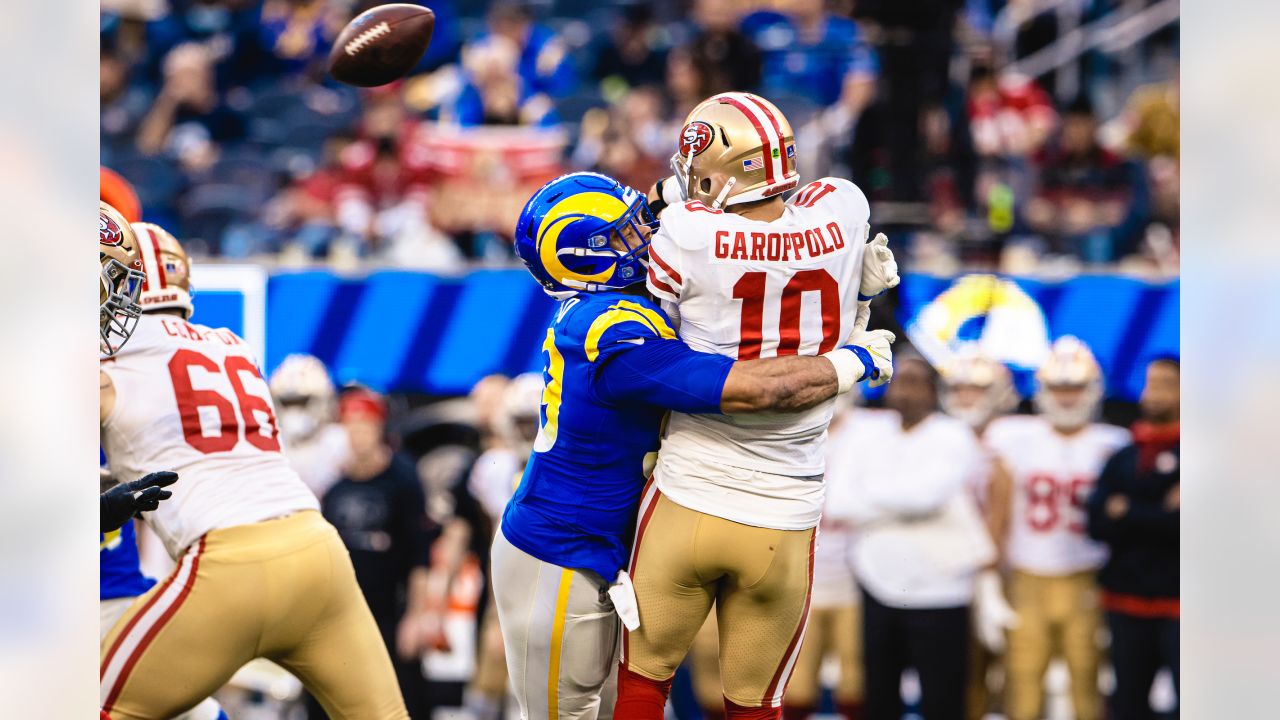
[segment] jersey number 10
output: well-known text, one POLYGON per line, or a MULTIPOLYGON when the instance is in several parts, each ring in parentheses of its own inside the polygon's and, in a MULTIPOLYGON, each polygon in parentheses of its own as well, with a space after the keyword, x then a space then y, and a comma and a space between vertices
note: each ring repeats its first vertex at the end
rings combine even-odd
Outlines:
POLYGON ((193 350, 182 349, 177 351, 168 363, 185 439, 190 446, 203 453, 225 452, 234 448, 242 436, 249 444, 262 451, 273 452, 280 451, 276 421, 270 402, 264 398, 247 394, 240 374, 247 373, 261 380, 260 372, 248 358, 241 356, 227 356, 221 369, 214 360, 193 350), (239 418, 232 402, 213 389, 193 389, 189 370, 194 366, 212 373, 223 372, 230 382, 239 410, 239 418), (218 416, 218 434, 205 436, 199 412, 200 407, 213 407, 218 416), (265 417, 267 425, 265 434, 259 416, 265 417))
MULTIPOLYGON (((781 290, 780 297, 777 356, 798 355, 801 339, 800 334, 802 295, 806 292, 819 292, 822 326, 822 339, 818 350, 819 354, 834 350, 839 342, 841 302, 839 284, 825 269, 813 269, 796 272, 781 290)), ((748 360, 760 358, 764 332, 764 304, 768 292, 767 273, 760 271, 751 271, 745 273, 733 286, 733 297, 742 300, 741 309, 740 339, 737 360, 748 360)))

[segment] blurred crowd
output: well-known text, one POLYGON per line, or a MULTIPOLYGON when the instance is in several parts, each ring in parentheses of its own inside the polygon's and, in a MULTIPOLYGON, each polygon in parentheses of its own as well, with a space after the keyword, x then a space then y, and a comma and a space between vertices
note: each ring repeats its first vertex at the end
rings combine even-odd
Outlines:
POLYGON ((430 49, 410 77, 389 86, 363 91, 335 83, 324 71, 330 43, 348 19, 376 3, 368 0, 103 0, 101 18, 101 160, 136 187, 146 219, 172 229, 194 255, 350 266, 365 262, 443 271, 512 261, 511 232, 522 202, 544 181, 571 169, 597 169, 641 188, 664 175, 684 116, 700 99, 725 90, 757 90, 778 105, 796 127, 799 166, 806 177, 840 175, 857 181, 873 202, 873 221, 888 231, 906 268, 944 272, 966 265, 1013 272, 1074 271, 1085 265, 1117 265, 1136 272, 1176 275, 1179 243, 1178 13, 1176 0, 580 0, 427 0, 437 19, 430 49))
MULTIPOLYGON (((850 720, 955 719, 1140 720, 1177 717, 1179 605, 1179 365, 1176 357, 1152 358, 1138 405, 1101 407, 1103 378, 1088 348, 1069 336, 1057 342, 1030 398, 1020 398, 1007 368, 974 352, 960 353, 939 372, 907 350, 883 399, 841 401, 828 443, 826 501, 814 566, 810 624, 784 702, 784 720, 804 720, 817 712, 850 720)), ((392 656, 409 711, 415 720, 445 709, 475 720, 512 718, 501 637, 488 584, 489 545, 539 431, 542 376, 484 377, 467 397, 424 403, 351 385, 336 389, 324 364, 312 356, 291 355, 269 377, 288 459, 313 491, 350 552, 356 575, 392 656)), ((232 717, 324 718, 295 683, 284 693, 260 667, 244 671, 219 697, 232 717)), ((723 717, 714 613, 692 648, 685 668, 690 682, 671 697, 677 718, 723 717)))

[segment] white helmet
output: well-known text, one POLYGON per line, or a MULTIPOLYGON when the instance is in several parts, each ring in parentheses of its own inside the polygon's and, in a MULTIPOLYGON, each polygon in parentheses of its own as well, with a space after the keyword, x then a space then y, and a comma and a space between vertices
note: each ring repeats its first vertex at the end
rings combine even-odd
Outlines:
POLYGON ((1084 342, 1073 336, 1063 336, 1054 342, 1045 361, 1036 372, 1038 387, 1034 398, 1037 408, 1056 429, 1071 430, 1082 427, 1095 418, 1100 408, 1103 394, 1103 386, 1101 369, 1091 350, 1084 342), (1057 387, 1074 387, 1083 389, 1079 402, 1064 406, 1050 390, 1057 387))
POLYGON ((531 450, 539 427, 543 389, 543 378, 541 373, 524 373, 512 379, 503 391, 498 415, 495 421, 495 430, 518 454, 527 455, 531 450))
POLYGON ((309 354, 292 354, 287 356, 271 375, 269 381, 269 388, 276 402, 280 430, 287 443, 304 442, 333 420, 335 408, 335 389, 323 362, 309 354))
POLYGON ((940 403, 945 413, 963 421, 976 430, 981 429, 995 417, 1014 411, 1020 399, 1014 387, 1012 375, 1004 364, 985 355, 973 345, 962 350, 939 370, 943 381, 940 403), (976 401, 960 397, 956 390, 962 387, 976 387, 981 391, 976 401))

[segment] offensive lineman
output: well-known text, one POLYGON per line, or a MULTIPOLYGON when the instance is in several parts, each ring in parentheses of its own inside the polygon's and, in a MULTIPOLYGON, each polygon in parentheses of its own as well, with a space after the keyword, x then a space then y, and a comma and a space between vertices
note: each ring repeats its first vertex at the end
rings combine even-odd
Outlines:
POLYGON ((334 718, 407 719, 387 653, 356 583, 348 555, 334 529, 320 518, 315 498, 281 455, 274 408, 253 356, 244 341, 228 330, 190 324, 189 262, 178 242, 165 232, 155 232, 139 247, 149 300, 128 344, 101 362, 102 444, 115 473, 130 476, 147 466, 168 465, 183 474, 172 499, 145 518, 178 564, 171 576, 135 601, 101 643, 101 708, 115 720, 167 719, 186 711, 220 687, 243 665, 258 656, 273 660, 295 673, 334 718))
POLYGON ((1090 349, 1076 337, 1066 336, 1055 341, 1045 362, 1037 371, 1038 389, 1034 398, 1040 414, 1009 416, 992 421, 985 434, 986 444, 1012 474, 1013 488, 1005 559, 1011 570, 1008 596, 1019 620, 1009 634, 1006 656, 1006 713, 1010 720, 1034 720, 1042 716, 1044 676, 1052 657, 1061 654, 1068 668, 1075 717, 1081 720, 1098 720, 1102 715, 1097 678, 1101 656, 1097 641, 1100 618, 1095 573, 1106 558, 1106 547, 1087 537, 1084 505, 1107 459, 1130 441, 1128 430, 1095 422, 1103 391, 1101 371, 1090 349))
MULTIPOLYGON (((601 707, 600 693, 616 661, 618 618, 635 628, 635 600, 624 568, 639 503, 657 443, 661 418, 668 408, 694 413, 793 412, 817 405, 884 370, 865 347, 832 347, 825 357, 798 357, 743 361, 692 351, 678 339, 662 311, 644 293, 646 255, 653 218, 643 194, 596 173, 574 173, 549 182, 528 201, 516 229, 517 252, 547 293, 563 301, 545 335, 542 404, 538 434, 520 485, 506 506, 492 550, 492 576, 512 686, 524 719, 609 717, 610 706, 601 707)), ((888 341, 874 338, 877 353, 889 355, 888 341)))
MULTIPOLYGON (((133 519, 138 513, 156 510, 160 502, 171 497, 172 492, 162 489, 177 481, 177 474, 170 471, 152 473, 136 481, 118 483, 104 470, 101 475, 100 514, 100 642, 135 598, 148 590, 155 582, 141 573, 133 519)), ((129 339, 140 312, 145 278, 138 255, 139 239, 136 227, 130 225, 122 213, 104 201, 100 203, 100 351, 107 356, 113 355, 129 339)), ((213 699, 206 699, 193 709, 174 720, 213 720, 226 717, 213 699)))
MULTIPOLYGON (((823 506, 824 442, 834 403, 824 401, 797 415, 745 417, 672 413, 658 456, 654 491, 646 495, 631 565, 640 612, 640 627, 624 634, 617 717, 661 719, 673 675, 714 601, 719 629, 721 675, 727 717, 776 717, 803 638, 809 609, 815 531, 823 506)), ((650 251, 648 286, 679 326, 679 335, 692 349, 742 359, 824 354, 848 342, 862 344, 893 335, 881 330, 867 332, 863 301, 897 284, 896 266, 882 234, 869 244, 869 206, 862 192, 848 180, 826 177, 807 185, 785 204, 781 194, 798 186, 793 132, 785 117, 770 102, 749 93, 730 92, 708 98, 688 114, 674 161, 675 178, 661 181, 654 191, 667 203, 650 251), (673 186, 685 202, 670 197, 673 186)), ((875 358, 881 373, 872 386, 888 382, 893 372, 887 358, 875 358)))

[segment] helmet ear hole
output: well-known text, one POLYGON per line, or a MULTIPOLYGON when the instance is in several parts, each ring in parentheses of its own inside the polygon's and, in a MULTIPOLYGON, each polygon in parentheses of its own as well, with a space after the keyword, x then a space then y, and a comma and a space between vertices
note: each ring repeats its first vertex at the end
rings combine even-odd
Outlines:
POLYGON ((711 190, 712 183, 710 178, 705 178, 705 177, 700 180, 699 186, 702 193, 709 194, 711 190))

